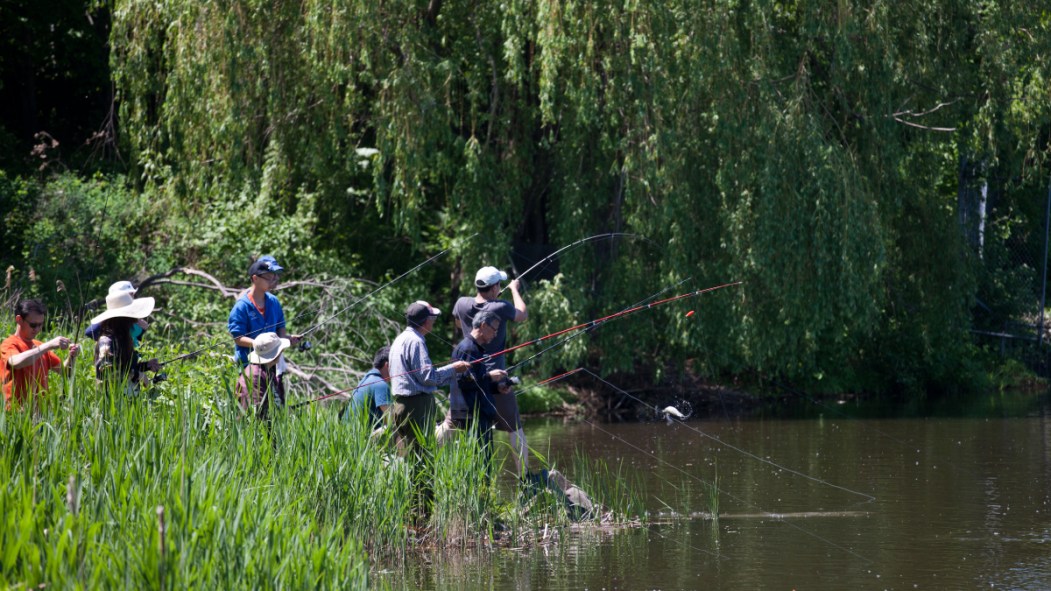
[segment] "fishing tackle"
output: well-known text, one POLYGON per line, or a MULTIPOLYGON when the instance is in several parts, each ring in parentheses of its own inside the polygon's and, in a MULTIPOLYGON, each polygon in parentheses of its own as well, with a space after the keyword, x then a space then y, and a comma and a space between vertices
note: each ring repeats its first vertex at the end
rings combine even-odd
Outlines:
POLYGON ((311 341, 306 340, 302 340, 297 346, 297 350, 300 352, 305 352, 311 350, 313 346, 311 341))
POLYGON ((486 359, 503 355, 524 347, 529 346, 578 330, 590 330, 599 325, 615 319, 624 317, 643 310, 647 310, 652 308, 684 299, 694 297, 728 287, 742 285, 743 281, 735 281, 678 295, 654 302, 631 307, 607 316, 586 322, 513 346, 487 356, 486 359))
MULTIPOLYGON (((743 284, 740 280, 682 294, 647 304, 635 306, 601 318, 583 323, 540 337, 483 357, 470 363, 484 362, 524 347, 534 345, 553 338, 578 330, 589 330, 603 323, 641 311, 683 299, 697 296, 724 288, 743 284)), ((376 382, 372 382, 303 401, 288 407, 293 408, 345 395, 358 389, 376 382)), ((393 377, 398 377, 419 372, 426 368, 419 368, 393 377)))
MULTIPOLYGON (((530 267, 521 274, 517 274, 516 279, 520 280, 540 266, 550 262, 560 254, 565 252, 585 243, 606 238, 627 237, 636 237, 646 239, 643 236, 631 233, 611 232, 610 233, 600 234, 587 237, 576 241, 558 250, 542 259, 530 267)), ((508 286, 504 286, 499 293, 502 293, 508 286)))
MULTIPOLYGON (((567 336, 522 361, 512 366, 506 370, 510 372, 532 361, 546 353, 559 347, 563 346, 570 341, 586 334, 596 327, 592 327, 575 334, 567 336)), ((692 277, 688 277, 645 298, 633 304, 626 309, 635 307, 653 299, 670 290, 689 281, 692 277)))
MULTIPOLYGON (((361 302, 369 298, 383 289, 397 282, 412 273, 447 253, 451 249, 445 249, 390 281, 377 287, 377 288, 357 299, 338 311, 326 320, 310 327, 301 333, 302 338, 317 330, 327 323, 361 302)), ((225 339, 221 339, 211 344, 189 353, 161 362, 162 366, 175 361, 191 358, 203 352, 222 344, 225 339)), ((312 346, 309 341, 303 340, 300 345, 300 351, 309 350, 312 346), (303 343, 307 343, 304 348, 303 343)), ((292 318, 293 321, 303 316, 305 312, 292 318)), ((262 330, 275 328, 272 326, 264 326, 262 330)))

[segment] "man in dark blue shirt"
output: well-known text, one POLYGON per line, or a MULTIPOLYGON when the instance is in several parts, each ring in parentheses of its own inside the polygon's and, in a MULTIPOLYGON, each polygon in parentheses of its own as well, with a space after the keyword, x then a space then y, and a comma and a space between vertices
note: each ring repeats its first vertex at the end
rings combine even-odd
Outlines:
POLYGON ((449 414, 439 430, 439 442, 445 441, 452 430, 475 428, 484 446, 491 442, 491 428, 497 418, 497 411, 494 401, 494 396, 506 396, 510 394, 497 394, 497 383, 507 378, 506 370, 486 368, 484 347, 494 339, 500 328, 501 320, 494 312, 483 310, 476 314, 472 320, 471 329, 453 351, 453 360, 469 362, 471 368, 451 384, 449 414))

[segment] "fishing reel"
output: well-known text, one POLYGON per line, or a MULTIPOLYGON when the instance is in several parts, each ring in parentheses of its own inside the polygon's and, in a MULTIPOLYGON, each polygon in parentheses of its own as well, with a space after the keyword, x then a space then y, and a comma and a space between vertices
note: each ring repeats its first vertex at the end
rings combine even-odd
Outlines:
POLYGON ((301 340, 297 346, 297 350, 300 352, 304 352, 312 350, 312 342, 305 340, 301 340))
POLYGON ((517 376, 509 376, 502 381, 498 384, 505 387, 517 386, 521 384, 521 379, 517 376))

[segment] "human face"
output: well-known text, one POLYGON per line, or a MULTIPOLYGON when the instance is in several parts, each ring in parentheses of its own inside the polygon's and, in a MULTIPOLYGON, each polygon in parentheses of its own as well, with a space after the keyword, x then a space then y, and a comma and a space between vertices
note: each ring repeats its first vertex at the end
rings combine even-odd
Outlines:
POLYGON ((25 340, 32 340, 41 332, 45 319, 44 315, 31 312, 24 317, 20 315, 16 315, 17 334, 25 340))
POLYGON ((428 316, 420 328, 420 331, 424 334, 430 333, 434 326, 436 320, 436 316, 428 316))
POLYGON ((254 283, 260 288, 266 291, 268 291, 278 284, 280 278, 278 274, 270 272, 264 273, 253 276, 254 283))
POLYGON ((478 339, 481 344, 487 344, 495 338, 499 329, 499 322, 495 322, 491 324, 484 323, 479 327, 480 337, 482 337, 478 339))

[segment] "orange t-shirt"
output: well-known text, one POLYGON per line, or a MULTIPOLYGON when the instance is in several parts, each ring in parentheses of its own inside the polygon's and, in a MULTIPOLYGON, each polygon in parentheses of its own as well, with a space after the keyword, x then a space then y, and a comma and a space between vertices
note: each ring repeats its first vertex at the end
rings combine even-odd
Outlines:
POLYGON ((9 358, 44 344, 39 340, 26 341, 15 333, 0 343, 0 379, 6 404, 9 408, 13 397, 15 403, 20 404, 35 390, 40 391, 47 389, 48 372, 53 368, 61 365, 61 359, 50 350, 35 358, 33 364, 19 369, 11 369, 8 363, 9 358))

